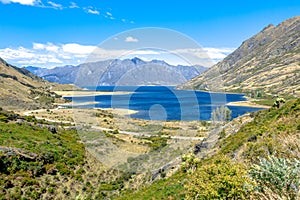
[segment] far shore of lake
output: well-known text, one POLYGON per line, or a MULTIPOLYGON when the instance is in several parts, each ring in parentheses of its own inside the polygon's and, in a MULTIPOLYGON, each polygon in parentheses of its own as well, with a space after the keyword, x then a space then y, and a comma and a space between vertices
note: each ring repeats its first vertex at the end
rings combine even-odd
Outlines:
POLYGON ((114 92, 95 91, 52 91, 55 93, 63 97, 73 97, 90 96, 107 95, 122 95, 131 94, 131 92, 124 92, 120 91, 114 92))
POLYGON ((254 103, 256 102, 246 101, 237 101, 235 102, 231 102, 227 103, 227 106, 241 106, 246 107, 261 108, 270 108, 270 106, 262 105, 254 103))

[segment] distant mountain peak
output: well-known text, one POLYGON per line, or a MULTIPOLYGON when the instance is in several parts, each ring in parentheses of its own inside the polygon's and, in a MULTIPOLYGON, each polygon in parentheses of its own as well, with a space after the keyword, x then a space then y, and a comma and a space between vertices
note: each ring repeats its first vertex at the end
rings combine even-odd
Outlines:
POLYGON ((27 68, 37 75, 49 81, 67 84, 76 84, 80 86, 94 86, 95 84, 104 85, 114 85, 118 84, 125 85, 178 85, 198 75, 206 69, 205 67, 185 66, 172 66, 162 60, 145 61, 137 57, 133 57, 135 58, 122 60, 118 59, 100 61, 98 62, 86 63, 76 66, 57 67, 52 69, 41 69, 36 70, 33 68, 27 68))

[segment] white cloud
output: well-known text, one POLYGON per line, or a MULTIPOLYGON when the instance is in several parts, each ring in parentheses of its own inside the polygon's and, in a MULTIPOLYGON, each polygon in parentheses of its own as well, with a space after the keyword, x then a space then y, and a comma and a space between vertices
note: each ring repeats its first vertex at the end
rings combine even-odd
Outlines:
POLYGON ((16 49, 4 48, 6 49, 0 49, 0 54, 2 58, 8 60, 12 60, 20 58, 29 59, 34 58, 35 56, 34 52, 30 50, 23 47, 20 47, 16 49))
POLYGON ((215 61, 219 61, 223 59, 228 55, 234 51, 236 49, 232 48, 203 48, 207 53, 209 57, 215 61))
POLYGON ((63 6, 60 4, 54 3, 56 2, 49 1, 47 2, 52 8, 57 9, 63 9, 63 6))
POLYGON ((55 45, 51 43, 44 44, 38 43, 33 43, 33 49, 38 50, 45 50, 55 52, 59 50, 59 46, 55 45))
POLYGON ((79 6, 74 2, 70 2, 70 4, 69 8, 73 9, 74 8, 79 8, 79 6))
POLYGON ((111 17, 112 17, 112 14, 110 12, 106 12, 106 14, 111 17))
POLYGON ((46 48, 45 47, 45 45, 40 43, 33 43, 33 49, 37 50, 42 49, 46 48))
POLYGON ((89 8, 88 10, 87 8, 87 13, 97 15, 101 14, 100 13, 98 10, 89 8))
POLYGON ((139 42, 139 40, 138 39, 131 36, 130 36, 126 38, 125 37, 125 42, 139 42))
MULTIPOLYGON (((175 65, 181 64, 183 65, 198 64, 209 67, 222 59, 234 50, 233 48, 217 48, 179 49, 172 51, 167 51, 148 49, 140 49, 132 51, 124 49, 117 50, 115 49, 109 50, 90 45, 83 45, 75 43, 59 44, 54 44, 49 42, 47 43, 33 43, 31 48, 27 48, 21 47, 0 49, 0 57, 12 64, 19 66, 30 66, 45 67, 49 68, 64 65, 77 65, 86 62, 93 62, 101 60, 115 59, 117 58, 121 59, 138 57, 149 61, 155 59, 164 60, 170 64, 175 65)), ((129 40, 135 39, 133 37, 129 40)))
POLYGON ((87 46, 73 43, 65 44, 54 44, 49 42, 47 43, 33 43, 32 48, 24 48, 24 47, 0 49, 0 57, 1 57, 10 63, 19 66, 28 66, 30 65, 40 67, 45 67, 49 68, 54 67, 60 65, 76 65, 84 63, 89 54, 97 47, 93 46, 87 46))
POLYGON ((138 50, 134 51, 128 54, 131 55, 157 55, 161 54, 161 52, 152 50, 138 50))
POLYGON ((235 50, 234 48, 198 48, 196 49, 178 49, 173 52, 175 53, 179 53, 185 55, 193 55, 200 58, 207 58, 207 60, 211 60, 214 63, 221 61, 223 59, 229 54, 235 50))
POLYGON ((74 43, 69 43, 71 44, 66 44, 62 46, 62 48, 64 51, 64 52, 76 54, 87 54, 91 53, 94 49, 95 51, 96 46, 86 46, 74 43))
POLYGON ((32 6, 40 2, 39 0, 0 0, 0 2, 1 2, 5 4, 14 3, 18 3, 24 5, 30 5, 32 6))

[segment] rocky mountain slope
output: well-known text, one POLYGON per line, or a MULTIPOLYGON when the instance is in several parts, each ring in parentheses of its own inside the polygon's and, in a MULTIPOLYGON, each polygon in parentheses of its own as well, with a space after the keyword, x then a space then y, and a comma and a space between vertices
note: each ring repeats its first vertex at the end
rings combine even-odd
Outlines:
POLYGON ((178 85, 202 73, 207 68, 200 66, 180 66, 182 65, 174 66, 170 65, 164 61, 154 60, 147 62, 137 58, 121 60, 118 59, 102 61, 91 63, 86 63, 76 66, 71 66, 57 67, 53 69, 49 69, 32 67, 27 67, 26 69, 48 81, 66 84, 75 83, 76 85, 83 86, 110 85, 178 85))
POLYGON ((50 83, 34 75, 27 70, 16 67, 9 64, 0 58, 0 106, 4 108, 11 109, 19 109, 45 107, 51 107, 54 102, 59 100, 59 96, 49 90, 53 89, 70 89, 72 86, 61 85, 53 83, 50 83))
POLYGON ((258 92, 276 95, 281 94, 300 95, 300 15, 283 22, 276 26, 272 25, 267 26, 260 32, 246 41, 244 41, 240 47, 221 61, 199 76, 180 86, 179 88, 203 90, 222 91, 230 91, 256 93, 258 92))

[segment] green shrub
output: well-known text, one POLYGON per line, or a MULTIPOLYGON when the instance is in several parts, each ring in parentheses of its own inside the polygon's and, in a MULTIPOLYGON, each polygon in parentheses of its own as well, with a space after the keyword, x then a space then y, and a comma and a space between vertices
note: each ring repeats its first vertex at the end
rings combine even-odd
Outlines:
POLYGON ((297 195, 299 191, 300 181, 300 162, 297 160, 292 161, 288 159, 271 156, 267 159, 261 159, 259 163, 253 166, 250 172, 250 176, 256 181, 258 185, 257 189, 261 194, 269 195, 269 190, 276 194, 280 197, 284 199, 297 199, 297 195))
POLYGON ((213 160, 208 163, 200 167, 192 174, 188 177, 187 182, 184 186, 187 192, 186 199, 247 199, 249 195, 249 191, 251 188, 252 183, 251 179, 247 176, 247 172, 245 168, 240 164, 232 163, 230 159, 224 156, 213 160))
POLYGON ((273 107, 280 108, 280 106, 286 102, 287 101, 283 98, 278 98, 274 101, 273 106, 273 107))
POLYGON ((8 117, 3 115, 0 115, 0 121, 3 122, 8 122, 8 117))
POLYGON ((200 162, 200 159, 195 156, 195 154, 189 153, 191 154, 184 155, 180 158, 182 159, 181 168, 184 172, 188 172, 190 173, 196 170, 197 167, 200 162))

